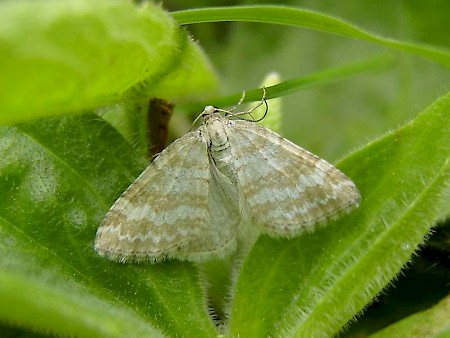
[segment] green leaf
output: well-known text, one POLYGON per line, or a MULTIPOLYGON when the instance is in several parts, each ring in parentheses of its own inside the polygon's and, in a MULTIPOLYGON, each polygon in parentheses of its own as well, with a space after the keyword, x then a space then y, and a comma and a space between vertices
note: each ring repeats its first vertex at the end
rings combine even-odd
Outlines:
POLYGON ((230 6, 228 7, 221 7, 203 8, 180 11, 172 13, 172 17, 182 25, 197 23, 208 22, 234 21, 267 23, 296 26, 303 27, 375 43, 391 48, 418 55, 450 67, 450 51, 443 48, 438 48, 421 44, 413 43, 409 43, 379 36, 373 33, 371 33, 341 19, 321 13, 303 9, 284 6, 230 6))
POLYGON ((35 330, 49 331, 57 335, 88 336, 123 336, 126 329, 136 325, 136 334, 157 332, 172 336, 211 336, 215 331, 206 308, 203 288, 196 269, 191 265, 174 261, 156 265, 121 265, 99 258, 93 250, 93 243, 97 226, 109 207, 125 188, 134 180, 147 164, 145 159, 137 155, 116 131, 95 115, 88 115, 59 119, 50 119, 9 128, 0 128, 0 237, 0 279, 5 282, 0 289, 2 304, 8 304, 0 314, 3 321, 35 330), (16 284, 22 288, 12 292, 16 284))
POLYGON ((126 99, 148 98, 159 95, 169 98, 178 98, 190 95, 204 95, 215 91, 216 81, 209 64, 200 50, 160 7, 148 3, 139 7, 128 1, 51 0, 37 1, 18 0, 0 2, 0 106, 0 123, 15 123, 36 118, 84 110, 126 99), (183 80, 192 77, 188 86, 183 80))
POLYGON ((128 336, 132 331, 135 337, 164 337, 160 330, 155 329, 140 315, 125 305, 116 304, 111 309, 111 302, 106 301, 102 296, 85 290, 81 285, 72 285, 60 281, 54 287, 41 277, 35 278, 20 273, 1 270, 0 275, 0 295, 2 302, 0 309, 0 315, 2 319, 12 322, 17 325, 25 325, 36 330, 80 337, 121 337, 128 336))
POLYGON ((411 123, 366 146, 339 163, 339 167, 354 180, 361 193, 362 201, 359 209, 350 215, 314 232, 292 240, 273 239, 261 236, 246 259, 236 283, 231 318, 231 335, 246 337, 287 336, 317 337, 334 335, 373 299, 398 273, 421 243, 439 215, 444 202, 448 202, 448 186, 450 182, 450 94, 434 103, 411 123))
POLYGON ((450 296, 447 296, 436 305, 431 308, 412 315, 368 337, 372 338, 401 337, 417 338, 448 337, 450 334, 450 296))

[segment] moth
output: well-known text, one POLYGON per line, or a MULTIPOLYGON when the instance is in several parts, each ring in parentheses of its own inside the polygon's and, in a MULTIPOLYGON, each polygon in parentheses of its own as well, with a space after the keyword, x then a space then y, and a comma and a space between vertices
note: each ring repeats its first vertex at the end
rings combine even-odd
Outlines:
POLYGON ((207 105, 201 115, 203 122, 198 129, 190 132, 175 141, 160 153, 112 206, 98 228, 94 247, 98 254, 112 260, 122 262, 158 261, 173 258, 198 262, 227 255, 235 250, 240 228, 251 224, 261 232, 274 237, 294 237, 349 212, 359 205, 360 195, 354 183, 335 167, 277 134, 251 121, 237 118, 241 113, 232 113, 207 105))

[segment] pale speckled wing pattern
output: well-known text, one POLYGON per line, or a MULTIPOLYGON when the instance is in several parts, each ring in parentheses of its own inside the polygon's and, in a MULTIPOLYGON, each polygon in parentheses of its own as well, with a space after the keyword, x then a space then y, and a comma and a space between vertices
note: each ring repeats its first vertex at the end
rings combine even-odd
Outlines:
POLYGON ((208 105, 203 112, 204 122, 196 131, 187 134, 167 147, 121 196, 111 208, 97 231, 95 249, 101 255, 117 261, 128 262, 148 260, 154 262, 167 258, 200 261, 222 256, 235 249, 237 233, 243 233, 238 227, 251 223, 270 236, 292 237, 350 211, 359 205, 360 195, 353 182, 330 164, 269 130, 252 122, 222 117, 216 108, 208 105))
POLYGON ((230 141, 235 157, 235 167, 239 182, 241 207, 249 220, 263 232, 273 236, 291 237, 297 235, 305 230, 313 230, 314 225, 324 223, 338 216, 349 212, 358 206, 360 197, 359 193, 353 182, 337 169, 325 161, 271 131, 252 122, 237 120, 229 120, 228 125, 233 131, 230 141))
POLYGON ((207 143, 199 129, 184 136, 171 144, 161 153, 112 206, 99 227, 95 243, 97 253, 110 259, 123 262, 158 261, 167 258, 175 258, 196 261, 212 256, 222 256, 235 248, 235 234, 239 219, 238 211, 227 200, 235 197, 226 195, 217 183, 216 174, 211 166, 207 143))

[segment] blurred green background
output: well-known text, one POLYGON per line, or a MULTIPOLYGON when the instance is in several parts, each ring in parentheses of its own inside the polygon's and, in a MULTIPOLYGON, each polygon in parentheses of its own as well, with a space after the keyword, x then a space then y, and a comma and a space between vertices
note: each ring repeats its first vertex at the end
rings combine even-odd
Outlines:
MULTIPOLYGON (((386 69, 362 74, 345 80, 310 89, 306 89, 283 98, 283 136, 297 143, 330 161, 336 160, 355 148, 412 118, 438 97, 449 91, 450 71, 439 64, 409 54, 397 52, 373 44, 300 28, 266 24, 231 22, 189 25, 187 29, 208 55, 219 75, 224 95, 258 87, 265 75, 272 71, 278 72, 283 80, 303 76, 330 68, 346 65, 382 55, 393 55, 394 62, 386 69)), ((358 1, 354 0, 336 1, 319 0, 311 1, 296 0, 275 3, 319 11, 339 17, 366 30, 383 36, 406 41, 412 41, 444 47, 450 46, 450 29, 448 23, 448 14, 450 10, 450 1, 358 1)), ((275 4, 268 1, 164 1, 162 6, 171 11, 200 7, 263 4, 275 4)))

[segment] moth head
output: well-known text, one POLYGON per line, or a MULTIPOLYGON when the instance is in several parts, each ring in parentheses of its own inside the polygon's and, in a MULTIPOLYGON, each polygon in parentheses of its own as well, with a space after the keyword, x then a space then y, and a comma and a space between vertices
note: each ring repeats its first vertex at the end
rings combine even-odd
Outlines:
POLYGON ((220 112, 219 111, 217 108, 210 105, 209 105, 205 107, 201 114, 201 115, 203 118, 207 118, 209 116, 214 115, 212 114, 220 112))

